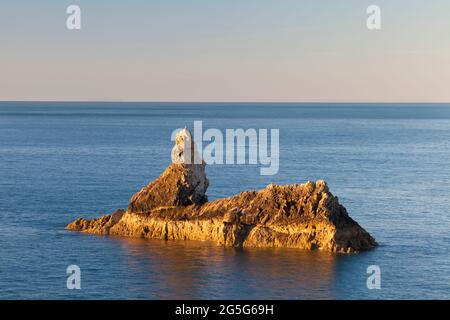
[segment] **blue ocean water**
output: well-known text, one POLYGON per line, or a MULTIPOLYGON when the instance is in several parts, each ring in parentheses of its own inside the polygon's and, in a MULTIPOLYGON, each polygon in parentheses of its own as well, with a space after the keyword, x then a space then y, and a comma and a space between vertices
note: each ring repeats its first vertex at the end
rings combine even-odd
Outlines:
POLYGON ((0 299, 169 299, 174 298, 213 299, 450 299, 450 104, 257 104, 177 103, 50 103, 1 102, 0 107, 0 299), (375 250, 355 255, 339 255, 290 249, 243 249, 223 248, 207 242, 146 240, 96 236, 65 231, 64 226, 78 216, 95 217, 126 206, 131 195, 160 174, 170 162, 170 135, 175 128, 186 126, 192 128, 194 120, 203 120, 203 128, 280 128, 280 167, 277 176, 260 176, 258 166, 209 166, 207 171, 210 182, 209 199, 232 195, 243 190, 264 188, 268 183, 299 183, 309 180, 325 179, 353 218, 374 236, 381 245, 375 250), (67 290, 66 267, 76 263, 81 269, 81 290, 67 290), (366 285, 369 265, 379 265, 381 272, 381 289, 369 290, 366 285))

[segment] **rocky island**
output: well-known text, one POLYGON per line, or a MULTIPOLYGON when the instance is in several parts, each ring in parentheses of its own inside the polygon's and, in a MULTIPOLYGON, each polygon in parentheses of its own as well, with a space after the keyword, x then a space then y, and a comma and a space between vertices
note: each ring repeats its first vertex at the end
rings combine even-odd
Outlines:
POLYGON ((378 245, 373 237, 348 215, 346 210, 330 192, 326 183, 321 181, 282 186, 271 184, 259 191, 244 191, 232 197, 209 201, 206 194, 209 183, 205 171, 205 163, 197 164, 185 160, 185 154, 195 155, 195 144, 189 131, 185 129, 178 133, 172 153, 172 164, 155 180, 133 195, 126 210, 120 210, 96 219, 87 219, 79 218, 66 226, 68 230, 97 234, 172 240, 205 240, 214 241, 219 245, 237 247, 286 247, 313 250, 317 249, 331 252, 352 253, 373 248, 378 245), (188 147, 190 152, 186 153, 188 147))

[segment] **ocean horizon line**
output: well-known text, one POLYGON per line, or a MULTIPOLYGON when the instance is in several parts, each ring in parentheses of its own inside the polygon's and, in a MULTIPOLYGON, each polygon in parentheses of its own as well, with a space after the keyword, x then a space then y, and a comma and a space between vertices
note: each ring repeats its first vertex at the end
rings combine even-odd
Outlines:
POLYGON ((165 104, 239 104, 273 104, 296 105, 294 104, 303 105, 323 105, 327 104, 342 105, 354 105, 358 104, 371 105, 410 105, 414 104, 421 105, 425 104, 442 105, 450 104, 450 101, 446 102, 418 101, 409 102, 407 101, 382 101, 378 102, 356 101, 343 102, 341 101, 186 101, 172 100, 174 101, 166 100, 0 100, 0 103, 114 103, 118 104, 123 103, 131 103, 142 104, 146 103, 165 104))

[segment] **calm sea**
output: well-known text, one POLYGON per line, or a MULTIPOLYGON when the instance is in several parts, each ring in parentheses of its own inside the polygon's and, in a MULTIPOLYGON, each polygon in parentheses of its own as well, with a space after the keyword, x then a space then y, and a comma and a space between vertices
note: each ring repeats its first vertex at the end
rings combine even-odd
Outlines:
POLYGON ((0 104, 0 299, 39 299, 168 299, 172 298, 289 299, 437 299, 450 297, 450 105, 422 104, 289 104, 63 103, 4 103, 0 104), (65 231, 64 226, 78 216, 95 217, 126 206, 131 195, 160 174, 170 162, 170 135, 175 128, 186 126, 192 128, 194 120, 203 120, 203 128, 280 128, 280 167, 277 176, 259 176, 259 166, 211 166, 207 169, 210 185, 208 192, 210 199, 232 195, 246 189, 259 189, 272 182, 283 184, 325 179, 352 216, 378 240, 380 247, 373 251, 348 256, 288 249, 236 249, 219 247, 207 242, 146 240, 86 235, 65 231), (66 285, 66 267, 76 263, 81 269, 81 290, 67 290, 66 285), (369 290, 366 285, 367 269, 372 264, 381 268, 381 290, 369 290))

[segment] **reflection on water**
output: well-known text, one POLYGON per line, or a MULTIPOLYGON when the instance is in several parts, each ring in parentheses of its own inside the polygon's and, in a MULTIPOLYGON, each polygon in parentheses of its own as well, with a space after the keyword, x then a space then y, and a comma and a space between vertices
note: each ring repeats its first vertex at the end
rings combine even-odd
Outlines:
MULTIPOLYGON (((254 248, 237 249, 221 247, 209 242, 149 240, 113 237, 113 238, 126 252, 130 273, 134 274, 146 283, 140 282, 141 298, 182 299, 222 298, 257 299, 279 299, 283 298, 302 299, 312 298, 331 299, 331 290, 334 279, 333 271, 337 256, 329 253, 303 251, 294 249, 270 248, 266 249, 254 248)), ((136 290, 136 283, 132 283, 134 290, 136 290)))
POLYGON ((0 103, 0 299, 59 299, 202 298, 322 298, 345 299, 450 299, 450 247, 450 172, 449 168, 450 150, 450 105, 412 104, 408 105, 366 104, 207 104, 97 103, 0 103), (286 184, 325 179, 353 217, 378 240, 381 245, 377 250, 349 256, 281 249, 254 249, 238 250, 218 247, 211 243, 174 241, 170 242, 110 238, 63 231, 65 225, 80 216, 95 217, 127 206, 131 195, 158 176, 169 163, 172 144, 169 138, 173 129, 191 125, 202 118, 205 128, 280 128, 280 170, 276 176, 259 176, 259 168, 244 165, 208 166, 207 174, 211 184, 207 191, 210 199, 230 196, 244 190, 259 189, 270 183, 286 184), (66 267, 76 263, 82 270, 82 290, 67 290, 66 267), (380 265, 382 276, 382 290, 367 290, 367 266, 380 265))

